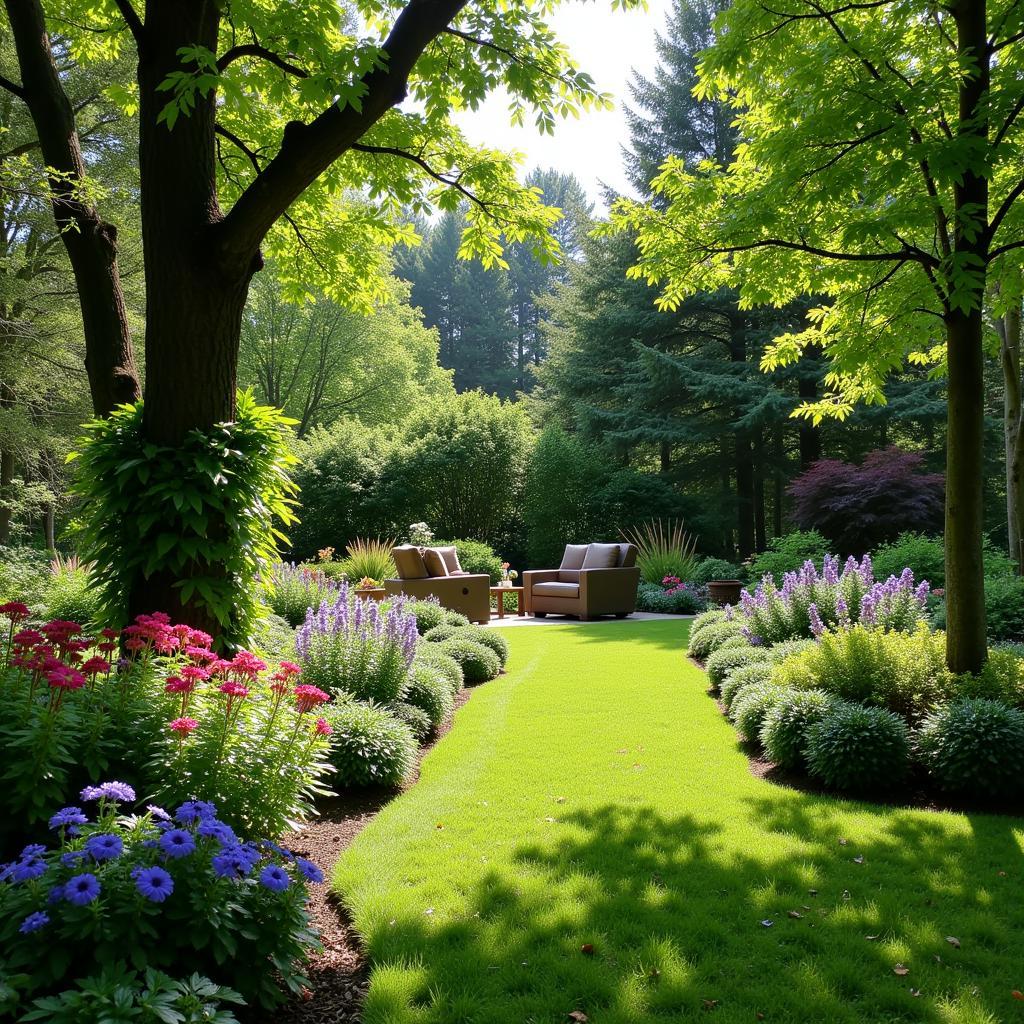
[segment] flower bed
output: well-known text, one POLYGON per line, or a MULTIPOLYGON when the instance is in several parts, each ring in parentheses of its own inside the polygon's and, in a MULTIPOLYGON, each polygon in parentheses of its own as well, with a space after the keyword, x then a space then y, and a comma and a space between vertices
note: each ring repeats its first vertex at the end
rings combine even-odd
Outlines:
POLYGON ((927 626, 928 583, 916 583, 911 569, 880 582, 874 579, 869 558, 848 561, 840 572, 838 560, 826 555, 820 571, 809 561, 798 573, 787 573, 780 588, 767 576, 753 593, 745 591, 738 607, 705 613, 693 621, 688 653, 705 663, 713 690, 745 739, 776 766, 838 791, 903 796, 923 792, 927 801, 940 794, 1000 807, 1024 797, 1024 662, 1011 651, 993 651, 981 675, 954 676, 945 666, 945 635, 927 626))

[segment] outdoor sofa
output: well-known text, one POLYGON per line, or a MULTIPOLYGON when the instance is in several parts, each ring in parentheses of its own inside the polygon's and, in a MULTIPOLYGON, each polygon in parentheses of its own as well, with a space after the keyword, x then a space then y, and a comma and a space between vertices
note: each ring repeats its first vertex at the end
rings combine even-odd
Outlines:
POLYGON ((393 548, 392 553, 399 578, 384 580, 384 587, 387 595, 402 594, 418 599, 434 596, 445 608, 462 613, 473 622, 486 623, 490 620, 490 576, 486 574, 468 574, 461 569, 455 547, 423 548, 413 545, 401 545, 393 548))
POLYGON ((523 575, 524 598, 526 612, 540 618, 550 614, 574 616, 583 621, 605 615, 614 615, 622 619, 635 611, 640 571, 636 566, 637 548, 629 543, 595 544, 585 545, 567 545, 559 569, 526 571, 523 575))

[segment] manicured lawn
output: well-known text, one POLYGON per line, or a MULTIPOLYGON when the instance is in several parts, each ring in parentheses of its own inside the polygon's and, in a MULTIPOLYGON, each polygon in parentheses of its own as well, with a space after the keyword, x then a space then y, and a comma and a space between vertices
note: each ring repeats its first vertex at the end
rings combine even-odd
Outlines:
POLYGON ((484 1024, 556 1024, 578 1010, 596 1024, 669 1020, 882 1022, 899 1021, 967 1022, 1024 1020, 1024 1003, 1011 994, 1024 986, 1024 823, 1020 819, 912 811, 843 802, 789 791, 754 778, 728 724, 705 694, 706 678, 683 657, 686 623, 661 621, 507 630, 513 653, 508 674, 480 689, 460 712, 453 730, 426 759, 421 782, 382 812, 341 860, 335 880, 374 963, 365 1024, 420 1022, 484 1024))

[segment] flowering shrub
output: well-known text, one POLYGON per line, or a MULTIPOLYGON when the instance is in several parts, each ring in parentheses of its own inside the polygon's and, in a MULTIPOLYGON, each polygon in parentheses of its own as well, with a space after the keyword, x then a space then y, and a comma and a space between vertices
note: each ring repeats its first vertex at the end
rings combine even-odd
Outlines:
POLYGON ((641 611, 675 614, 693 614, 704 610, 707 606, 707 587, 681 581, 678 576, 665 576, 659 584, 640 581, 637 592, 637 609, 641 611))
POLYGON ((398 700, 403 694, 418 641, 416 617, 406 612, 403 600, 397 600, 385 609, 375 602, 360 600, 343 584, 333 604, 325 601, 316 609, 310 609, 296 636, 296 650, 303 667, 304 679, 330 693, 346 693, 361 700, 372 700, 385 704, 398 700))
POLYGON ((927 580, 916 585, 912 571, 906 568, 900 577, 891 576, 883 583, 875 583, 870 556, 865 555, 860 562, 850 557, 840 573, 838 557, 825 555, 820 573, 809 559, 798 572, 787 572, 780 590, 772 578, 766 575, 752 594, 747 590, 742 591, 738 614, 745 635, 754 645, 770 645, 786 640, 804 637, 820 637, 828 628, 857 622, 886 630, 911 631, 923 620, 929 589, 927 580))
POLYGON ((136 969, 152 967, 179 977, 198 972, 237 991, 250 1003, 272 1008, 286 998, 277 980, 293 993, 306 984, 301 963, 317 941, 306 916, 307 883, 323 881, 319 868, 268 841, 243 841, 217 816, 214 804, 186 801, 172 816, 154 806, 141 816, 121 816, 118 805, 135 801, 135 791, 124 783, 109 782, 81 791, 81 804, 97 804, 94 820, 79 806, 64 807, 49 818, 56 843, 27 845, 16 860, 0 868, 0 959, 11 973, 24 973, 28 997, 51 994, 67 987, 84 965, 110 969, 126 960, 136 969))
POLYGON ((316 725, 316 708, 328 695, 311 699, 298 679, 299 667, 285 663, 271 676, 262 661, 244 650, 227 662, 209 649, 210 636, 184 625, 172 625, 163 613, 141 616, 122 632, 106 629, 88 637, 78 623, 54 620, 37 629, 21 628, 28 613, 22 604, 0 605, 0 622, 7 621, 0 689, 6 712, 0 719, 0 814, 30 824, 45 819, 46 808, 66 799, 81 786, 115 770, 153 794, 175 801, 191 797, 217 800, 232 825, 275 834, 308 811, 311 795, 323 791, 318 780, 330 769, 323 756, 327 741, 316 725), (125 656, 114 660, 122 643, 125 656))
POLYGON ((325 600, 332 600, 338 589, 338 584, 327 578, 323 572, 315 568, 286 563, 275 563, 270 569, 264 581, 265 599, 272 611, 287 621, 290 626, 296 627, 303 623, 308 608, 317 608, 325 600))

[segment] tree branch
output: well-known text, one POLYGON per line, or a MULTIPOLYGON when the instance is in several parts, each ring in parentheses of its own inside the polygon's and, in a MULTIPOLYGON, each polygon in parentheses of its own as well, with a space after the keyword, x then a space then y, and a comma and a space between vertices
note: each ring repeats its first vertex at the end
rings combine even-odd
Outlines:
POLYGON ((138 14, 132 5, 130 0, 115 0, 115 3, 135 41, 141 51, 144 38, 144 26, 138 14))
POLYGON ((1024 178, 1006 195, 993 217, 986 231, 988 243, 992 241, 1001 223, 1010 211, 1014 203, 1024 192, 1024 178))
POLYGON ((914 262, 933 267, 938 266, 938 261, 921 250, 904 247, 901 251, 873 253, 845 253, 784 239, 768 238, 749 243, 729 246, 709 247, 707 251, 712 254, 729 254, 750 251, 762 248, 780 248, 839 261, 854 262, 914 262))
POLYGON ((1 75, 0 77, 0 87, 10 92, 21 99, 25 100, 25 91, 23 87, 1 75))
POLYGON ((442 173, 435 170, 419 155, 395 147, 377 146, 359 143, 354 143, 350 148, 355 151, 373 154, 388 155, 408 160, 420 167, 433 179, 454 189, 482 209, 487 210, 487 204, 459 182, 458 178, 447 177, 442 173))
POLYGON ((319 175, 364 135, 388 110, 405 99, 409 75, 424 50, 465 6, 469 0, 408 0, 382 47, 383 64, 368 72, 358 83, 361 87, 360 107, 332 105, 310 123, 290 122, 284 131, 280 150, 246 189, 222 221, 210 229, 223 264, 237 273, 244 273, 272 225, 319 175))
POLYGON ((250 44, 239 44, 231 47, 218 59, 217 64, 218 71, 222 72, 235 61, 244 57, 256 57, 272 64, 289 74, 301 78, 307 78, 308 74, 305 70, 287 60, 271 50, 257 43, 250 44))

